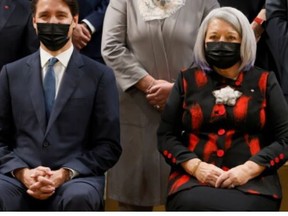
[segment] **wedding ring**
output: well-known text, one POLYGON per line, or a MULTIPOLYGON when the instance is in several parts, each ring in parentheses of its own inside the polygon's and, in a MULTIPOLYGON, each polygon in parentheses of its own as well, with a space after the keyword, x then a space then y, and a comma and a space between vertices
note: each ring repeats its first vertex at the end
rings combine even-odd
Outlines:
POLYGON ((158 110, 159 108, 160 110, 160 106, 158 105, 153 106, 158 110))
POLYGON ((234 188, 236 186, 233 184, 231 184, 231 188, 234 188))

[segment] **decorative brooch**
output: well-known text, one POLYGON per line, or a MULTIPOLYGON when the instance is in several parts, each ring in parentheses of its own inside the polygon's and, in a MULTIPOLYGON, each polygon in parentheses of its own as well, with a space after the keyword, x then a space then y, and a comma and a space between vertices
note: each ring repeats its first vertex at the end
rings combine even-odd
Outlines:
POLYGON ((227 87, 217 90, 216 90, 212 92, 214 96, 216 99, 216 104, 225 104, 229 106, 234 106, 237 100, 242 94, 242 92, 235 90, 229 86, 225 86, 227 87))

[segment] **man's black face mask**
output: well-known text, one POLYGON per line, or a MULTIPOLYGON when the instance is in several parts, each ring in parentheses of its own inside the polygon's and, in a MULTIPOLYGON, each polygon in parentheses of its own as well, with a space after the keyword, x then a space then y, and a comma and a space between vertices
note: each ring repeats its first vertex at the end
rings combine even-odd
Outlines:
POLYGON ((56 51, 60 49, 66 44, 69 39, 68 34, 70 26, 70 24, 64 24, 46 23, 37 23, 38 37, 40 41, 44 44, 46 48, 52 51, 56 51))

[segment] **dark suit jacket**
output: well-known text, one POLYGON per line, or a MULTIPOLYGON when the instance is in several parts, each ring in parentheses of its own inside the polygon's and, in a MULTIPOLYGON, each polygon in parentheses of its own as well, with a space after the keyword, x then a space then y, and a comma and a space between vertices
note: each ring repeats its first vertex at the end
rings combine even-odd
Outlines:
POLYGON ((283 91, 286 97, 288 103, 288 63, 287 65, 288 59, 288 36, 287 38, 288 32, 288 0, 266 0, 266 13, 267 19, 266 30, 269 36, 269 45, 272 52, 275 58, 277 65, 277 75, 283 91))
MULTIPOLYGON (((0 75, 0 173, 8 175, 13 170, 23 167, 33 168, 41 165, 49 167, 54 170, 63 167, 67 167, 76 170, 84 177, 100 176, 117 162, 121 152, 119 141, 119 129, 118 96, 113 72, 107 67, 74 51, 64 75, 49 121, 46 126, 45 114, 39 52, 12 63, 4 66, 0 75)), ((92 179, 90 184, 94 184, 92 179)))
POLYGON ((31 12, 30 6, 31 2, 27 0, 2 0, 3 2, 0 8, 0 71, 4 64, 14 61, 31 53, 35 51, 39 48, 39 44, 37 36, 34 29, 32 25, 31 12))
POLYGON ((92 36, 91 40, 86 47, 81 50, 81 53, 86 55, 102 63, 104 63, 104 62, 101 55, 101 44, 102 32, 103 22, 107 6, 108 6, 109 2, 109 0, 78 0, 79 8, 79 19, 80 23, 83 19, 86 19, 95 27, 96 31, 92 36))
POLYGON ((171 173, 169 179, 169 194, 171 195, 179 191, 202 185, 195 177, 187 174, 181 167, 181 163, 193 158, 199 158, 203 161, 213 164, 224 170, 228 170, 250 160, 265 167, 265 172, 244 184, 234 188, 249 194, 266 195, 276 199, 281 199, 281 187, 276 170, 288 160, 288 108, 274 73, 257 68, 241 72, 236 80, 226 79, 213 71, 206 72, 196 68, 182 72, 174 86, 164 110, 158 132, 158 139, 159 149, 171 167, 171 173), (211 92, 215 91, 227 86, 243 93, 234 106, 215 103, 215 98, 211 92))

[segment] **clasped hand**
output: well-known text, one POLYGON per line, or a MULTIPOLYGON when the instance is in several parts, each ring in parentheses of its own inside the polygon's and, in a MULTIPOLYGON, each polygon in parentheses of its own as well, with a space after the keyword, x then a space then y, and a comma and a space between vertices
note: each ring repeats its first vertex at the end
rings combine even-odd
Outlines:
POLYGON ((86 28, 84 23, 80 24, 77 24, 73 31, 73 35, 72 40, 75 47, 80 50, 80 49, 84 48, 91 39, 91 34, 87 28, 86 28))
POLYGON ((147 93, 146 97, 149 104, 156 108, 160 111, 164 109, 166 102, 173 86, 173 85, 174 84, 164 80, 156 80, 153 84, 147 91, 146 93, 147 93))
POLYGON ((24 184, 27 188, 27 192, 28 194, 36 199, 43 200, 47 199, 52 196, 55 192, 56 188, 57 188, 65 182, 66 182, 69 177, 69 171, 65 169, 62 168, 58 170, 53 171, 49 168, 40 166, 33 169, 24 168, 16 171, 15 173, 15 177, 24 184))
MULTIPOLYGON (((194 172, 194 176, 201 182, 207 185, 217 188, 233 188, 236 186, 242 185, 248 182, 251 178, 256 177, 252 175, 251 174, 251 170, 249 170, 249 167, 245 164, 239 165, 227 171, 225 171, 218 167, 212 164, 209 164, 205 162, 201 162, 198 167, 196 171, 194 172)), ((193 168, 191 165, 190 168, 188 162, 185 168, 184 166, 185 171, 189 173, 189 170, 192 170, 193 168)))

